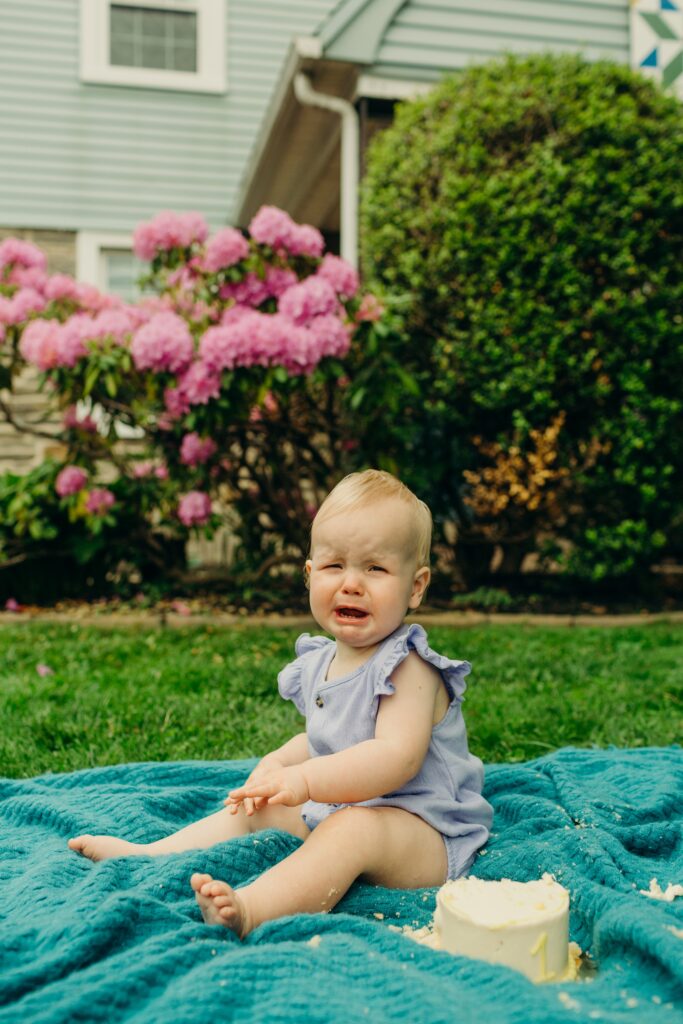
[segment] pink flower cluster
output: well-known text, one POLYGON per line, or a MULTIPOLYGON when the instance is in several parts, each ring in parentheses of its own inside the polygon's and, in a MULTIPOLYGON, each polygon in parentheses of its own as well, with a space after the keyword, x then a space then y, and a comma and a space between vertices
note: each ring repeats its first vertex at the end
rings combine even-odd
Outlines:
POLYGON ((86 501, 86 509, 89 514, 97 516, 104 516, 107 512, 115 503, 115 496, 108 488, 95 488, 89 492, 86 501))
POLYGON ((47 304, 45 298, 33 288, 27 287, 16 291, 10 298, 0 295, 0 324, 7 326, 20 324, 26 321, 31 314, 43 312, 47 304))
POLYGON ((299 325, 309 324, 313 317, 336 313, 339 309, 337 296, 333 287, 327 280, 314 275, 287 289, 280 297, 278 304, 278 311, 287 316, 295 323, 299 325))
POLYGON ((164 400, 166 409, 171 418, 178 418, 186 414, 192 406, 201 404, 206 405, 212 399, 218 399, 220 392, 220 374, 206 365, 203 361, 197 360, 180 376, 176 387, 166 389, 164 393, 164 400))
POLYGON ((186 527, 199 526, 204 525, 209 521, 211 514, 211 499, 207 493, 195 490, 189 492, 181 498, 178 507, 178 515, 180 520, 186 527))
POLYGON ((329 282, 337 294, 348 299, 355 297, 359 287, 359 277, 357 272, 349 262, 328 252, 324 257, 315 275, 329 282))
POLYGON ((313 316, 306 325, 298 324, 282 313, 267 314, 256 311, 245 311, 228 322, 209 328, 200 340, 200 356, 203 363, 216 373, 237 367, 281 365, 293 374, 310 372, 324 356, 345 354, 350 344, 349 331, 336 315, 313 316))
POLYGON ((12 265, 28 268, 35 268, 41 271, 46 272, 47 259, 44 253, 36 246, 22 240, 10 237, 0 243, 0 268, 12 265))
POLYGON ((137 311, 132 307, 104 309, 94 316, 83 313, 74 314, 62 324, 58 320, 40 319, 32 320, 24 329, 20 344, 20 351, 23 358, 44 371, 60 366, 73 368, 78 361, 87 354, 87 343, 111 339, 117 344, 124 344, 133 328, 139 320, 137 311))
POLYGON ((138 370, 152 370, 156 372, 181 372, 189 366, 193 355, 193 340, 186 323, 179 315, 169 312, 163 312, 155 315, 135 332, 131 345, 131 354, 138 370))
POLYGON ((214 273, 222 269, 232 266, 247 257, 249 253, 249 244, 239 230, 231 227, 227 227, 219 231, 210 238, 206 246, 202 262, 203 269, 209 273, 214 273))
POLYGON ((55 486, 56 493, 61 497, 66 497, 77 493, 83 489, 87 483, 88 475, 86 471, 80 467, 76 466, 65 466, 56 477, 55 486))
POLYGON ((162 211, 151 221, 140 224, 134 231, 133 240, 133 248, 136 255, 143 260, 153 260, 158 251, 166 251, 176 248, 187 249, 196 243, 203 243, 208 236, 208 227, 202 215, 196 212, 177 214, 172 211, 162 211))
POLYGON ((214 455, 217 450, 217 444, 210 438, 202 439, 196 432, 192 432, 184 436, 181 444, 180 453, 180 461, 185 465, 193 467, 205 463, 214 455))
POLYGON ((308 256, 316 258, 321 257, 324 250, 324 240, 322 234, 314 226, 295 223, 286 212, 276 207, 264 205, 260 208, 249 225, 249 233, 256 242, 276 250, 283 250, 293 256, 308 256))
POLYGON ((180 462, 185 466, 200 466, 207 462, 218 450, 218 446, 215 441, 208 437, 203 438, 193 430, 193 433, 185 434, 180 445, 180 462))
POLYGON ((134 464, 132 470, 132 474, 135 479, 142 479, 152 477, 162 480, 168 479, 169 475, 168 470, 164 464, 156 464, 150 460, 143 460, 134 464))
POLYGON ((266 269, 265 278, 261 278, 258 274, 251 272, 246 275, 242 281, 234 283, 227 283, 222 286, 219 293, 220 298, 225 302, 232 300, 238 306, 258 307, 272 297, 277 298, 286 290, 298 281, 296 273, 292 269, 272 266, 266 269))

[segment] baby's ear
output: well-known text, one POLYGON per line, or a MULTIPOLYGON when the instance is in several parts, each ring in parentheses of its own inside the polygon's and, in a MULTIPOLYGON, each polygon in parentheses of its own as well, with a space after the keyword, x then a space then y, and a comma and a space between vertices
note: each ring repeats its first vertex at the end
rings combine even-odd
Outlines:
POLYGON ((310 559, 307 559, 304 565, 304 583, 307 590, 310 586, 310 572, 311 574, 312 563, 310 559))
POLYGON ((413 585, 409 603, 409 609, 416 609, 420 604, 425 593, 431 577, 431 572, 428 566, 422 566, 416 572, 414 576, 413 585))

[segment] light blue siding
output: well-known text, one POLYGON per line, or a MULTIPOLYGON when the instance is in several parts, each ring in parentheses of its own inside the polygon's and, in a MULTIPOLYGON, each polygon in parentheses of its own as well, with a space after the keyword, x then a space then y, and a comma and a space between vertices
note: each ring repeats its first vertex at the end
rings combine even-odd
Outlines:
POLYGON ((623 63, 629 62, 629 0, 485 0, 413 0, 402 7, 385 34, 377 53, 372 74, 421 80, 439 77, 443 72, 490 60, 504 52, 519 54, 543 52, 580 52, 589 60, 604 58, 623 63))
POLYGON ((213 228, 225 223, 234 203, 238 185, 293 35, 312 33, 334 5, 334 0, 229 0, 227 7, 227 94, 213 95, 82 83, 79 78, 79 0, 24 0, 20 3, 2 3, 0 19, 0 225, 62 229, 127 230, 163 209, 200 210, 213 228))

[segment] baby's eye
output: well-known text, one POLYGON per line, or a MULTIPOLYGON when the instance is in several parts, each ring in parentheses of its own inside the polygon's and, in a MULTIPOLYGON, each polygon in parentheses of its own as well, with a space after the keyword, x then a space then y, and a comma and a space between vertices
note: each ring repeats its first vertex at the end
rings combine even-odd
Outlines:
POLYGON ((373 565, 370 567, 370 571, 375 572, 385 573, 387 571, 384 567, 377 565, 373 565))
POLYGON ((338 563, 329 563, 324 566, 324 568, 329 569, 340 569, 342 564, 338 563))

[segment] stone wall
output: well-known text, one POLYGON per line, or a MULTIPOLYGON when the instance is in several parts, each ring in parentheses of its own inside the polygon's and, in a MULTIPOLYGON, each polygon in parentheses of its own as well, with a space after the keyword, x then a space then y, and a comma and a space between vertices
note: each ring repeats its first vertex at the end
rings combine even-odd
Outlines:
MULTIPOLYGON (((50 455, 59 454, 60 446, 46 437, 38 437, 26 431, 19 431, 0 414, 0 472, 10 471, 23 473, 37 465, 50 455)), ((76 267, 76 232, 64 231, 0 227, 0 241, 10 237, 16 237, 36 245, 47 255, 49 272, 74 275, 76 267)), ((8 405, 17 421, 29 423, 48 433, 56 430, 59 421, 55 418, 45 419, 47 404, 38 389, 37 373, 28 369, 15 382, 15 390, 12 396, 2 391, 2 401, 8 405)))

